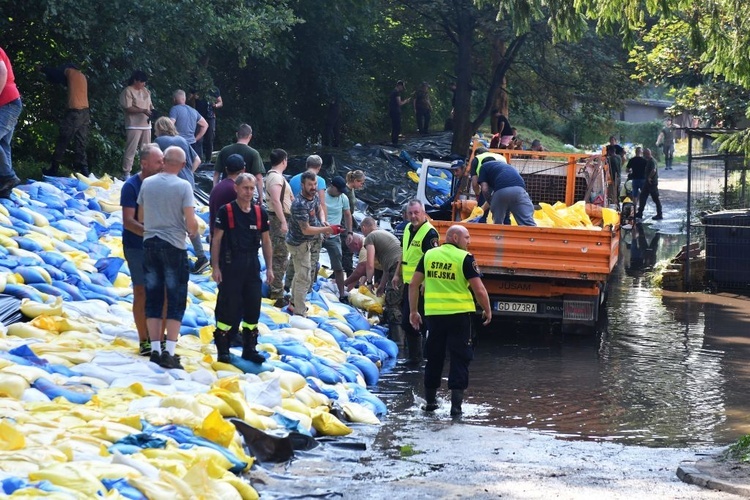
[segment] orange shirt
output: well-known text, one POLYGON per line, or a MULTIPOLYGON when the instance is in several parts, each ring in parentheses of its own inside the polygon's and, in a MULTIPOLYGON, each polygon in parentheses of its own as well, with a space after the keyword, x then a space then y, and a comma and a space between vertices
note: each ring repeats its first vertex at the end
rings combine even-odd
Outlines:
POLYGON ((85 75, 80 71, 74 68, 68 68, 64 71, 68 82, 68 109, 85 109, 89 108, 88 96, 87 95, 87 80, 85 75))

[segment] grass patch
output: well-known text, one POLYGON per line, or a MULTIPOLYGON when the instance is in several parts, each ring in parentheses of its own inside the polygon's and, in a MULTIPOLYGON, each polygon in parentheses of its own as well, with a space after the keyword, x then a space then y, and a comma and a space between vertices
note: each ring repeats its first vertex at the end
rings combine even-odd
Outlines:
MULTIPOLYGON (((524 149, 530 149, 532 141, 536 139, 540 140, 542 144, 547 150, 555 152, 572 151, 579 151, 575 149, 566 148, 563 142, 558 137, 543 134, 537 130, 519 125, 516 127, 518 136, 523 142, 524 149)), ((488 140, 492 137, 489 127, 482 127, 479 131, 480 137, 488 140)))
POLYGON ((750 435, 746 435, 742 437, 735 443, 728 448, 724 454, 724 458, 738 461, 746 463, 750 463, 750 435))
POLYGON ((411 445, 402 445, 399 450, 401 458, 410 457, 419 454, 423 453, 422 452, 417 450, 411 445))

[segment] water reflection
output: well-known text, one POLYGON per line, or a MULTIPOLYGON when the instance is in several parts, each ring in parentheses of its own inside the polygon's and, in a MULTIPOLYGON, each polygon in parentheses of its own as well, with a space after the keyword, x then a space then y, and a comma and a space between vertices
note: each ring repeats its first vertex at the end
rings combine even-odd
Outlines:
MULTIPOLYGON (((748 333, 748 301, 696 294, 671 294, 651 286, 648 273, 655 262, 675 255, 684 242, 682 235, 659 235, 649 226, 642 226, 623 239, 620 262, 613 277, 608 306, 609 327, 598 337, 562 336, 522 324, 502 323, 495 325, 493 332, 480 337, 473 363, 464 420, 476 424, 533 428, 563 436, 661 446, 679 446, 705 444, 726 444, 749 431, 750 399, 746 390, 750 375, 746 361, 750 356, 750 337, 748 333)), ((410 372, 398 376, 400 384, 417 388, 421 385, 420 373, 410 372)), ((394 412, 406 411, 412 418, 419 413, 411 398, 405 398, 406 408, 394 408, 394 412)))

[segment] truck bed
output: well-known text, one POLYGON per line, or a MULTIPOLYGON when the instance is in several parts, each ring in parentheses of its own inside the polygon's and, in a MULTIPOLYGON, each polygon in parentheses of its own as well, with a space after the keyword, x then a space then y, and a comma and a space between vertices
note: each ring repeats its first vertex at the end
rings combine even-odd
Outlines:
POLYGON ((606 281, 617 262, 619 251, 619 231, 530 227, 472 223, 454 223, 446 221, 432 221, 443 241, 447 228, 454 224, 460 224, 468 228, 472 239, 469 248, 484 274, 498 275, 552 278, 597 281, 606 281))

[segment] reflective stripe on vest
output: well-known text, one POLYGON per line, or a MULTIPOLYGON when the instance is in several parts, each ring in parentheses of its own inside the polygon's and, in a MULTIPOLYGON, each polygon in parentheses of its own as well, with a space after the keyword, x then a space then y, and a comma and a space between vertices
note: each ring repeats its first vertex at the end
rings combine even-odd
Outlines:
POLYGON ((404 231, 402 242, 402 279, 405 284, 410 283, 416 267, 423 255, 422 247, 422 243, 428 231, 434 227, 426 220, 419 228, 407 246, 407 239, 409 235, 412 224, 408 223, 404 231))
POLYGON ((425 285, 425 316, 444 315, 476 311, 474 300, 469 288, 469 283, 463 273, 463 263, 468 252, 450 244, 445 244, 437 248, 429 250, 424 257, 425 285))
POLYGON ((488 152, 476 156, 477 161, 477 165, 476 174, 478 177, 482 164, 486 161, 499 161, 506 162, 504 155, 488 152))

